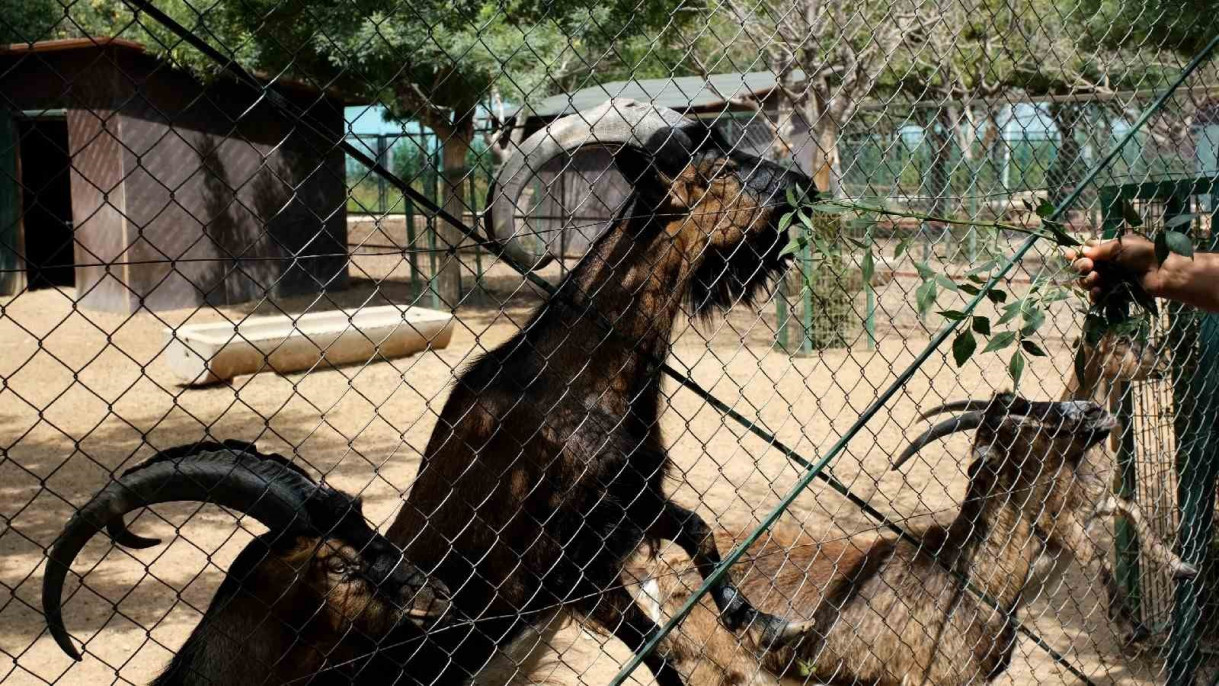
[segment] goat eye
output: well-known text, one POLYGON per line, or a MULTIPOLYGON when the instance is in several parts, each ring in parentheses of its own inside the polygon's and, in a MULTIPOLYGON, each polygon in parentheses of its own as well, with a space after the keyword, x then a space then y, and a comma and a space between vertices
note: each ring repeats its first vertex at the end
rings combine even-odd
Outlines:
POLYGON ((327 568, 329 572, 339 575, 344 575, 348 573, 349 567, 345 560, 331 557, 327 562, 327 568))

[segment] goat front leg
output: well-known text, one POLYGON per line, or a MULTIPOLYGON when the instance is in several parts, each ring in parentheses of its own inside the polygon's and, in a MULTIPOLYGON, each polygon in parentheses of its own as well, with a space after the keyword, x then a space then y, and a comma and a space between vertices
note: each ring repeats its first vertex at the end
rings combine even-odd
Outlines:
MULTIPOLYGON (((1134 615, 1104 553, 1098 548, 1089 534, 1086 525, 1080 521, 1075 512, 1067 511, 1052 521, 1043 521, 1042 526, 1048 527, 1049 539, 1046 554, 1053 554, 1053 547, 1073 557, 1084 568, 1095 566, 1106 596, 1109 618, 1128 629, 1132 641, 1146 634, 1146 630, 1134 615)), ((1092 517, 1098 516, 1095 510, 1092 517)), ((1103 516, 1109 513, 1099 512, 1103 516)))
MULTIPOLYGON (((743 595, 728 576, 724 575, 709 591, 725 627, 734 632, 743 627, 751 627, 757 634, 755 638, 757 645, 765 649, 781 646, 800 637, 807 629, 807 623, 789 621, 757 610, 743 595)), ((673 541, 688 554, 700 576, 705 580, 722 561, 710 528, 699 515, 670 501, 665 501, 661 515, 648 531, 649 535, 673 541)))
POLYGON ((1198 573, 1198 569, 1177 556, 1151 528, 1137 503, 1109 494, 1098 506, 1096 512, 1098 516, 1119 515, 1124 517, 1134 526, 1136 534, 1147 555, 1157 563, 1169 569, 1175 578, 1194 578, 1198 573))
MULTIPOLYGON (((619 584, 607 588, 600 594, 581 604, 580 611, 591 618, 625 644, 636 654, 659 631, 660 627, 639 607, 625 586, 619 584)), ((656 649, 643 658, 643 662, 653 674, 659 686, 686 686, 663 642, 656 649)))

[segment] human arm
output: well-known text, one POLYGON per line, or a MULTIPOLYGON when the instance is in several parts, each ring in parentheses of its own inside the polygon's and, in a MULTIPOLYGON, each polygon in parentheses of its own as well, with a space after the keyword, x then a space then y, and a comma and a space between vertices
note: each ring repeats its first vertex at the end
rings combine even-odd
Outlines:
POLYGON ((1125 272, 1128 277, 1136 281, 1152 296, 1173 300, 1213 312, 1219 312, 1219 253, 1197 253, 1191 258, 1173 253, 1161 264, 1156 261, 1153 243, 1139 236, 1128 235, 1118 239, 1089 244, 1080 250, 1068 251, 1067 256, 1080 276, 1081 285, 1088 289, 1093 300, 1097 300, 1101 294, 1114 286, 1114 270, 1125 272))

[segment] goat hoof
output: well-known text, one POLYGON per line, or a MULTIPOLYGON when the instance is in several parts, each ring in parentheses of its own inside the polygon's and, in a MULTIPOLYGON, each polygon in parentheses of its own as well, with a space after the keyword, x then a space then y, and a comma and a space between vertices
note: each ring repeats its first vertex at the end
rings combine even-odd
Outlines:
POLYGON ((812 622, 794 622, 770 615, 759 613, 754 623, 755 644, 765 651, 783 647, 801 639, 812 627, 812 622))
POLYGON ((1178 560, 1173 562, 1171 566, 1173 577, 1179 579, 1187 579, 1196 577, 1199 573, 1198 568, 1191 564, 1178 560))

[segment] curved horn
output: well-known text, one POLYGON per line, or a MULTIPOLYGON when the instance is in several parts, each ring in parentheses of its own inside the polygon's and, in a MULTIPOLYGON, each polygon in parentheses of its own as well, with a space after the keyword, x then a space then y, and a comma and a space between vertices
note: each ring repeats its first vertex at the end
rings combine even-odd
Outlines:
POLYGON ((991 399, 984 400, 978 399, 964 399, 966 400, 953 401, 934 407, 920 414, 918 419, 924 420, 936 415, 949 412, 967 411, 976 412, 983 412, 989 407, 992 401, 991 399))
MULTIPOLYGON (((279 454, 261 454, 253 443, 232 439, 225 439, 220 442, 206 441, 169 448, 138 464, 124 471, 122 476, 126 476, 161 461, 176 459, 199 453, 226 450, 241 453, 249 453, 261 459, 275 460, 314 483, 312 477, 298 465, 279 454)), ((129 530, 122 516, 110 521, 106 526, 108 535, 116 544, 133 549, 145 549, 161 544, 161 539, 141 536, 129 530)))
POLYGON ((305 503, 319 486, 301 472, 287 467, 281 461, 223 448, 183 456, 155 457, 111 483, 73 515, 49 552, 42 593, 43 610, 50 632, 61 649, 75 660, 82 659, 70 640, 62 618, 62 594, 66 576, 75 557, 94 535, 130 511, 160 503, 187 501, 214 503, 249 515, 273 530, 284 530, 294 526, 308 526, 308 517, 304 511, 305 503))
POLYGON ((982 425, 985 415, 981 412, 968 412, 957 417, 946 420, 932 427, 915 439, 901 454, 894 462, 891 467, 892 470, 899 469, 906 461, 929 443, 957 432, 975 429, 982 425))
POLYGON ((499 170, 489 189, 488 197, 492 198, 487 215, 487 229, 491 239, 499 243, 510 257, 531 270, 541 269, 552 259, 551 245, 557 241, 531 231, 518 231, 516 226, 517 202, 526 185, 545 164, 554 158, 569 154, 584 145, 641 146, 659 131, 691 123, 676 111, 624 98, 615 98, 591 110, 563 117, 548 124, 525 139, 499 170))

